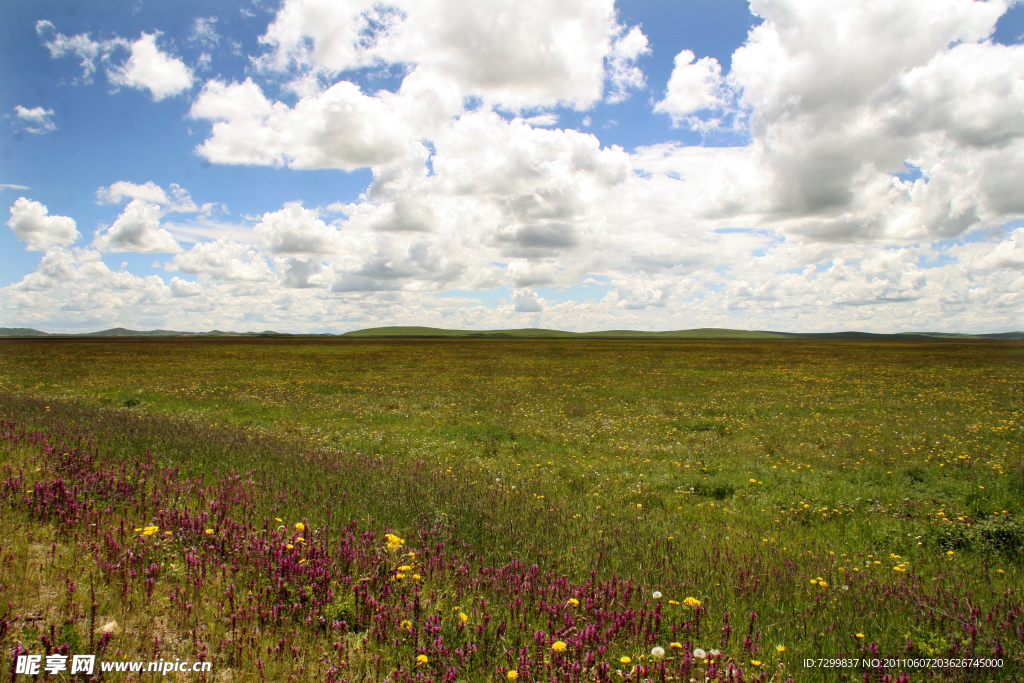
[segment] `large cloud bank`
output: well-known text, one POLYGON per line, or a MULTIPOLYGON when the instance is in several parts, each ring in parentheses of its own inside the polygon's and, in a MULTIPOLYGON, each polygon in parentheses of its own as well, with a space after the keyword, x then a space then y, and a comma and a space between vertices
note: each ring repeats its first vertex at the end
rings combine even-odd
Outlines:
MULTIPOLYGON (((18 200, 9 223, 30 248, 48 249, 39 270, 3 292, 5 316, 26 323, 47 319, 81 326, 122 309, 177 326, 338 330, 383 323, 486 327, 540 324, 571 329, 692 327, 710 325, 784 329, 1013 329, 1024 316, 1024 46, 996 44, 989 39, 1009 4, 1003 0, 859 0, 838 5, 809 0, 751 0, 751 10, 763 19, 733 56, 728 74, 715 59, 681 51, 666 87, 651 98, 651 107, 677 127, 738 132, 749 142, 731 147, 657 145, 626 151, 579 130, 551 128, 556 107, 585 110, 601 101, 617 102, 646 87, 639 60, 651 50, 640 28, 619 24, 611 1, 508 2, 441 0, 384 4, 357 1, 286 0, 264 34, 253 77, 240 82, 209 79, 193 100, 188 117, 210 125, 196 153, 213 163, 340 169, 372 168, 373 181, 357 201, 320 207, 291 203, 249 222, 245 236, 181 244, 161 221, 177 204, 160 187, 123 183, 100 189, 101 200, 130 201, 117 221, 96 235, 92 249, 68 249, 75 223, 55 222, 36 201, 18 200), (176 253, 165 268, 182 276, 141 278, 102 270, 95 250, 176 253), (345 75, 369 67, 405 69, 395 91, 366 92, 345 75), (263 79, 289 79, 292 104, 270 98, 263 79), (504 297, 495 305, 462 293, 500 289, 504 297)), ((133 58, 153 60, 154 38, 144 34, 112 81, 150 89, 155 100, 191 86, 180 69, 133 70, 133 58)), ((79 55, 87 73, 96 47, 58 35, 47 46, 79 55)))

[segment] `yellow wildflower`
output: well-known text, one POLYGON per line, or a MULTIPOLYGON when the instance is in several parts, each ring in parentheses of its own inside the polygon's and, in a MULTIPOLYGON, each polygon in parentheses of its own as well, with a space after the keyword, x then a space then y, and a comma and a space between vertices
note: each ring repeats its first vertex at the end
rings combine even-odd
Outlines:
POLYGON ((149 526, 144 529, 142 533, 146 536, 150 536, 154 534, 158 531, 159 527, 157 526, 149 526))
POLYGON ((295 529, 299 532, 304 532, 305 528, 305 525, 301 522, 297 522, 295 525, 295 529))
POLYGON ((429 658, 425 655, 421 654, 416 657, 416 660, 418 663, 425 664, 429 662, 429 658))
POLYGON ((567 646, 564 642, 559 640, 560 641, 555 641, 552 645, 552 650, 559 653, 564 652, 567 646))
POLYGON ((627 656, 623 656, 619 660, 621 664, 627 665, 631 663, 631 659, 627 656))
POLYGON ((508 680, 517 680, 518 678, 518 672, 515 670, 509 670, 506 675, 508 680))
POLYGON ((694 608, 701 606, 701 602, 693 597, 686 597, 683 602, 687 607, 694 608))

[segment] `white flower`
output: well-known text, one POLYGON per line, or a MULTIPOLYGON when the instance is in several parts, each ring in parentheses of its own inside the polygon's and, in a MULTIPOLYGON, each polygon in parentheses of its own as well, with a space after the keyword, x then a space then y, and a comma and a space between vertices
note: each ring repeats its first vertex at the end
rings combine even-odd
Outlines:
POLYGON ((700 659, 706 659, 707 653, 703 649, 699 648, 695 648, 693 651, 693 657, 700 659))
POLYGON ((659 591, 654 591, 652 595, 654 599, 661 599, 663 594, 659 591))
POLYGON ((715 649, 713 649, 709 651, 708 655, 713 658, 718 658, 721 654, 720 650, 715 649))
POLYGON ((662 659, 665 655, 665 651, 661 646, 657 646, 651 649, 651 654, 655 659, 662 659))

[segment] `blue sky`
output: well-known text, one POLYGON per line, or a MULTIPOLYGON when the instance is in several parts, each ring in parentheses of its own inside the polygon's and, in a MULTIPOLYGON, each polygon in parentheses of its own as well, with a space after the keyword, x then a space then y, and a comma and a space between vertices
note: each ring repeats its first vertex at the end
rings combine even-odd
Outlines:
POLYGON ((540 326, 577 330, 694 328, 1000 331, 1020 328, 1024 291, 1024 198, 1024 4, 962 0, 909 1, 894 9, 857 1, 829 13, 811 0, 506 3, 286 0, 280 3, 10 2, 0 32, 0 199, 10 211, 0 235, 0 325, 75 332, 113 326, 333 332, 391 323, 480 328, 540 326))

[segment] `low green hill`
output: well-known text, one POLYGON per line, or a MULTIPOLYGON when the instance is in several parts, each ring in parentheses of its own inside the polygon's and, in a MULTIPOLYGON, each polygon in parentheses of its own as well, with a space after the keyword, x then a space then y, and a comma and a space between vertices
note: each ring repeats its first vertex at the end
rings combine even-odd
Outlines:
POLYGON ((668 331, 610 330, 581 333, 537 328, 526 328, 495 330, 456 330, 419 326, 389 326, 357 330, 340 335, 326 334, 298 334, 280 333, 270 330, 259 332, 228 332, 217 330, 206 332, 185 332, 166 330, 137 331, 124 328, 115 328, 83 334, 52 334, 28 328, 0 328, 0 337, 17 338, 110 337, 310 337, 381 338, 446 338, 469 339, 478 338, 573 339, 774 339, 894 340, 933 339, 967 340, 974 339, 1024 340, 1024 331, 972 335, 968 334, 936 332, 909 332, 885 334, 851 331, 820 333, 803 333, 741 330, 722 328, 702 328, 668 331))
POLYGON ((770 332, 707 328, 689 330, 663 331, 612 330, 581 333, 547 329, 529 328, 478 331, 468 330, 451 330, 438 328, 409 326, 411 327, 385 327, 371 328, 345 333, 343 337, 412 337, 439 338, 628 338, 673 339, 710 338, 747 338, 751 339, 772 338, 783 338, 781 334, 770 332))

